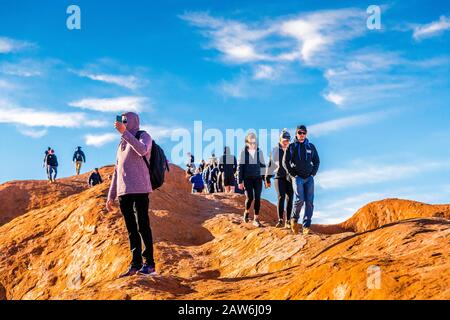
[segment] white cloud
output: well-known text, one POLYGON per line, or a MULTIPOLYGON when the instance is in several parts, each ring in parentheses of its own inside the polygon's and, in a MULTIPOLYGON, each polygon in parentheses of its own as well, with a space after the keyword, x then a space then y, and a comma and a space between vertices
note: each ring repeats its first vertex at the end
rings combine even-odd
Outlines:
POLYGON ((227 96, 234 98, 245 98, 249 96, 249 90, 247 81, 241 77, 235 80, 231 81, 222 81, 221 84, 216 87, 217 90, 224 95, 227 96))
POLYGON ((147 101, 147 99, 143 97, 133 96, 123 96, 125 97, 111 98, 89 98, 76 101, 69 103, 70 106, 79 108, 86 109, 103 112, 138 112, 143 111, 144 105, 147 101))
POLYGON ((101 73, 97 73, 85 71, 76 71, 75 73, 80 76, 88 78, 92 80, 97 81, 113 84, 129 89, 134 90, 138 88, 142 82, 140 79, 133 75, 118 75, 101 73))
POLYGON ((30 48, 35 46, 34 44, 29 42, 17 40, 5 37, 0 37, 0 54, 13 53, 24 50, 25 49, 30 48))
POLYGON ((338 106, 342 106, 343 105, 345 101, 345 97, 342 94, 331 92, 328 93, 324 95, 324 97, 326 100, 338 106))
POLYGON ((143 125, 142 127, 141 125, 141 130, 144 130, 148 132, 152 137, 154 139, 159 141, 162 140, 170 139, 173 133, 178 130, 184 130, 184 128, 178 127, 169 127, 154 125, 143 125))
POLYGON ((0 123, 7 123, 27 126, 28 127, 62 127, 67 128, 90 127, 101 127, 107 125, 104 121, 92 119, 83 113, 69 113, 50 111, 39 110, 31 108, 26 108, 14 106, 14 105, 7 101, 0 101, 0 123))
POLYGON ((281 25, 280 29, 282 34, 297 39, 301 57, 306 64, 313 64, 322 63, 323 55, 328 56, 328 51, 331 51, 331 47, 338 43, 352 39, 361 35, 365 32, 364 23, 365 16, 363 11, 354 9, 342 9, 338 10, 320 11, 301 15, 296 18, 286 20, 281 25))
POLYGON ((84 136, 85 142, 86 145, 90 146, 99 147, 117 140, 118 141, 120 137, 118 134, 112 133, 107 133, 103 134, 88 134, 84 136))
POLYGON ((450 18, 444 17, 446 16, 441 16, 439 20, 428 24, 423 25, 419 25, 414 28, 413 37, 415 40, 419 40, 423 39, 428 38, 442 34, 445 31, 450 30, 450 18))
POLYGON ((351 168, 345 169, 335 169, 322 172, 318 175, 317 182, 320 187, 324 189, 330 189, 352 187, 363 185, 380 183, 382 182, 399 180, 423 173, 443 168, 444 164, 440 163, 423 161, 423 164, 412 164, 390 165, 371 164, 355 165, 351 168))
POLYGON ((310 64, 319 60, 328 55, 334 45, 361 35, 365 32, 365 14, 364 10, 348 9, 333 10, 313 12, 299 15, 295 17, 284 17, 271 21, 257 22, 250 25, 239 21, 213 17, 206 13, 196 12, 184 14, 180 17, 193 25, 202 29, 204 35, 210 39, 210 46, 222 53, 222 58, 226 61, 238 63, 244 63, 262 61, 291 61, 302 59, 305 63, 310 64))
POLYGON ((264 65, 259 65, 255 67, 253 78, 257 80, 272 80, 277 78, 279 74, 278 70, 276 70, 274 66, 266 65, 262 64, 264 65))
POLYGON ((41 61, 27 60, 23 60, 17 63, 10 63, 6 62, 0 65, 0 73, 8 75, 23 77, 32 77, 41 76, 43 73, 43 62, 41 61))
POLYGON ((45 129, 39 130, 35 130, 31 128, 26 128, 26 127, 24 128, 18 128, 19 132, 24 135, 32 138, 37 139, 41 138, 47 134, 49 130, 45 129))
POLYGON ((308 130, 312 136, 320 136, 346 128, 364 125, 372 123, 380 120, 387 116, 389 112, 374 112, 367 114, 352 116, 331 120, 309 126, 308 130))

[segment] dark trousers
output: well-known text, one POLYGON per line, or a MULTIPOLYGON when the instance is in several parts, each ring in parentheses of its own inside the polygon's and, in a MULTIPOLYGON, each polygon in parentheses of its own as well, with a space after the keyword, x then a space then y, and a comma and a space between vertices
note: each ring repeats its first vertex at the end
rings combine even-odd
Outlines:
POLYGON ((287 202, 286 215, 286 220, 290 220, 293 207, 293 189, 292 182, 285 178, 276 178, 274 183, 275 187, 278 197, 277 207, 279 220, 283 220, 284 216, 285 202, 287 202))
POLYGON ((119 197, 120 208, 125 220, 125 222, 128 232, 130 247, 132 254, 132 261, 131 266, 138 268, 142 267, 143 257, 144 257, 146 263, 152 266, 155 266, 153 251, 152 231, 151 231, 148 212, 149 208, 149 199, 148 194, 128 194, 119 197), (142 251, 142 241, 144 244, 146 250, 142 251))
POLYGON ((260 204, 262 189, 263 181, 261 177, 257 177, 255 178, 244 178, 244 184, 246 199, 245 203, 245 207, 247 211, 249 210, 251 206, 253 201, 254 201, 254 207, 255 215, 258 215, 260 210, 260 204))

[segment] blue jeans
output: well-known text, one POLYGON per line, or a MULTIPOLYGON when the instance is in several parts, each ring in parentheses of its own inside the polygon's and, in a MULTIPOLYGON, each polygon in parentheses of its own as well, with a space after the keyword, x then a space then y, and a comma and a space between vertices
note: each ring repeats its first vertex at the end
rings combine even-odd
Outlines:
POLYGON ((292 182, 294 194, 295 198, 293 207, 292 218, 298 221, 303 204, 306 203, 304 216, 303 221, 303 227, 310 228, 314 207, 313 203, 314 201, 314 178, 311 176, 305 179, 299 177, 295 177, 292 182))
POLYGON ((57 175, 57 167, 55 166, 49 166, 47 167, 48 179, 51 180, 55 180, 57 175))

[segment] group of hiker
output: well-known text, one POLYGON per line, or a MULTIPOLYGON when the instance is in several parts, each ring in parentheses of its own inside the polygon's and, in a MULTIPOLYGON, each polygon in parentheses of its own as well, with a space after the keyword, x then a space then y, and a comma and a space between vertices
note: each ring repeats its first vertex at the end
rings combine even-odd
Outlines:
POLYGON ((192 193, 200 193, 204 192, 209 194, 222 192, 229 193, 233 192, 242 193, 238 188, 237 181, 237 162, 236 157, 232 155, 229 147, 224 147, 224 154, 218 159, 213 152, 208 162, 202 160, 197 169, 194 162, 194 156, 188 153, 188 160, 186 174, 192 186, 192 193))
MULTIPOLYGON (((46 170, 48 181, 51 183, 55 183, 56 181, 58 169, 58 159, 53 148, 48 147, 45 153, 43 162, 43 166, 46 170)), ((74 152, 72 160, 75 166, 76 175, 80 175, 82 164, 86 162, 86 158, 85 154, 82 150, 82 146, 78 146, 74 152)), ((98 184, 103 182, 102 178, 97 167, 91 173, 88 178, 87 182, 89 187, 92 187, 98 184)))
MULTIPOLYGON (((278 198, 277 208, 278 220, 276 227, 290 228, 294 234, 298 234, 302 225, 304 235, 309 234, 314 208, 314 177, 318 172, 320 161, 316 147, 307 138, 307 127, 300 124, 296 130, 295 139, 291 143, 291 135, 286 129, 281 132, 279 142, 271 152, 268 163, 265 162, 263 152, 259 149, 256 133, 247 133, 245 140, 245 146, 240 153, 238 160, 231 153, 230 149, 226 147, 223 156, 218 160, 213 153, 207 163, 202 160, 196 169, 193 155, 188 154, 187 173, 193 186, 193 192, 231 192, 234 185, 245 194, 244 222, 250 222, 250 210, 253 204, 253 224, 258 227, 262 226, 259 217, 263 184, 269 189, 273 178, 278 198), (305 204, 305 212, 302 223, 298 223, 300 212, 305 204)), ((116 117, 114 126, 121 138, 117 151, 115 168, 106 203, 106 210, 111 212, 117 201, 127 227, 132 258, 129 268, 119 277, 125 277, 137 274, 150 275, 156 273, 152 234, 148 212, 150 203, 149 195, 162 184, 153 184, 155 174, 164 174, 165 168, 161 161, 167 165, 167 160, 148 132, 139 130, 139 117, 136 113, 128 112, 116 117)))
POLYGON ((305 204, 305 213, 302 224, 303 234, 309 234, 314 205, 314 177, 319 169, 320 161, 317 149, 307 138, 307 128, 303 125, 298 125, 296 133, 295 141, 291 143, 291 134, 285 129, 281 132, 279 142, 271 151, 268 164, 266 165, 263 152, 258 147, 256 134, 252 132, 245 137, 245 146, 239 156, 239 160, 232 154, 229 147, 225 147, 223 156, 218 160, 213 153, 207 164, 203 159, 197 169, 194 162, 194 156, 188 153, 188 160, 186 172, 192 185, 192 193, 209 193, 222 192, 229 193, 233 190, 238 193, 243 191, 246 195, 245 208, 243 220, 249 222, 250 209, 253 203, 254 218, 253 223, 256 227, 261 227, 259 216, 263 186, 270 189, 272 177, 278 198, 277 205, 278 221, 275 227, 290 229, 297 235, 300 228, 298 221, 301 209, 305 204))

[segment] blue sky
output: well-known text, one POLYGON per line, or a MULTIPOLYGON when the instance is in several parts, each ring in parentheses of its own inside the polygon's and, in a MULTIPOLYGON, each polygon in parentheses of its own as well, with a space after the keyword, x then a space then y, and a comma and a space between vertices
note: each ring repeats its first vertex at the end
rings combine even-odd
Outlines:
MULTIPOLYGON (((179 128, 192 131, 194 121, 202 121, 205 129, 290 129, 301 123, 309 125, 310 139, 318 148, 322 162, 316 181, 316 222, 341 222, 366 202, 391 197, 399 197, 433 203, 448 203, 450 195, 450 107, 450 4, 445 2, 413 1, 380 2, 382 30, 368 30, 366 8, 374 2, 356 1, 241 1, 45 1, 4 1, 0 6, 0 133, 2 137, 0 183, 15 179, 43 179, 42 158, 47 145, 54 148, 60 160, 59 175, 66 176, 74 174, 71 157, 76 145, 83 146, 89 160, 83 170, 113 163, 118 139, 112 127, 116 113, 136 109, 141 115, 141 121, 169 155, 176 142, 170 140, 172 132, 179 128), (67 30, 67 6, 75 4, 81 8, 81 30, 67 30)), ((274 190, 263 192, 266 198, 274 200, 274 190)))

